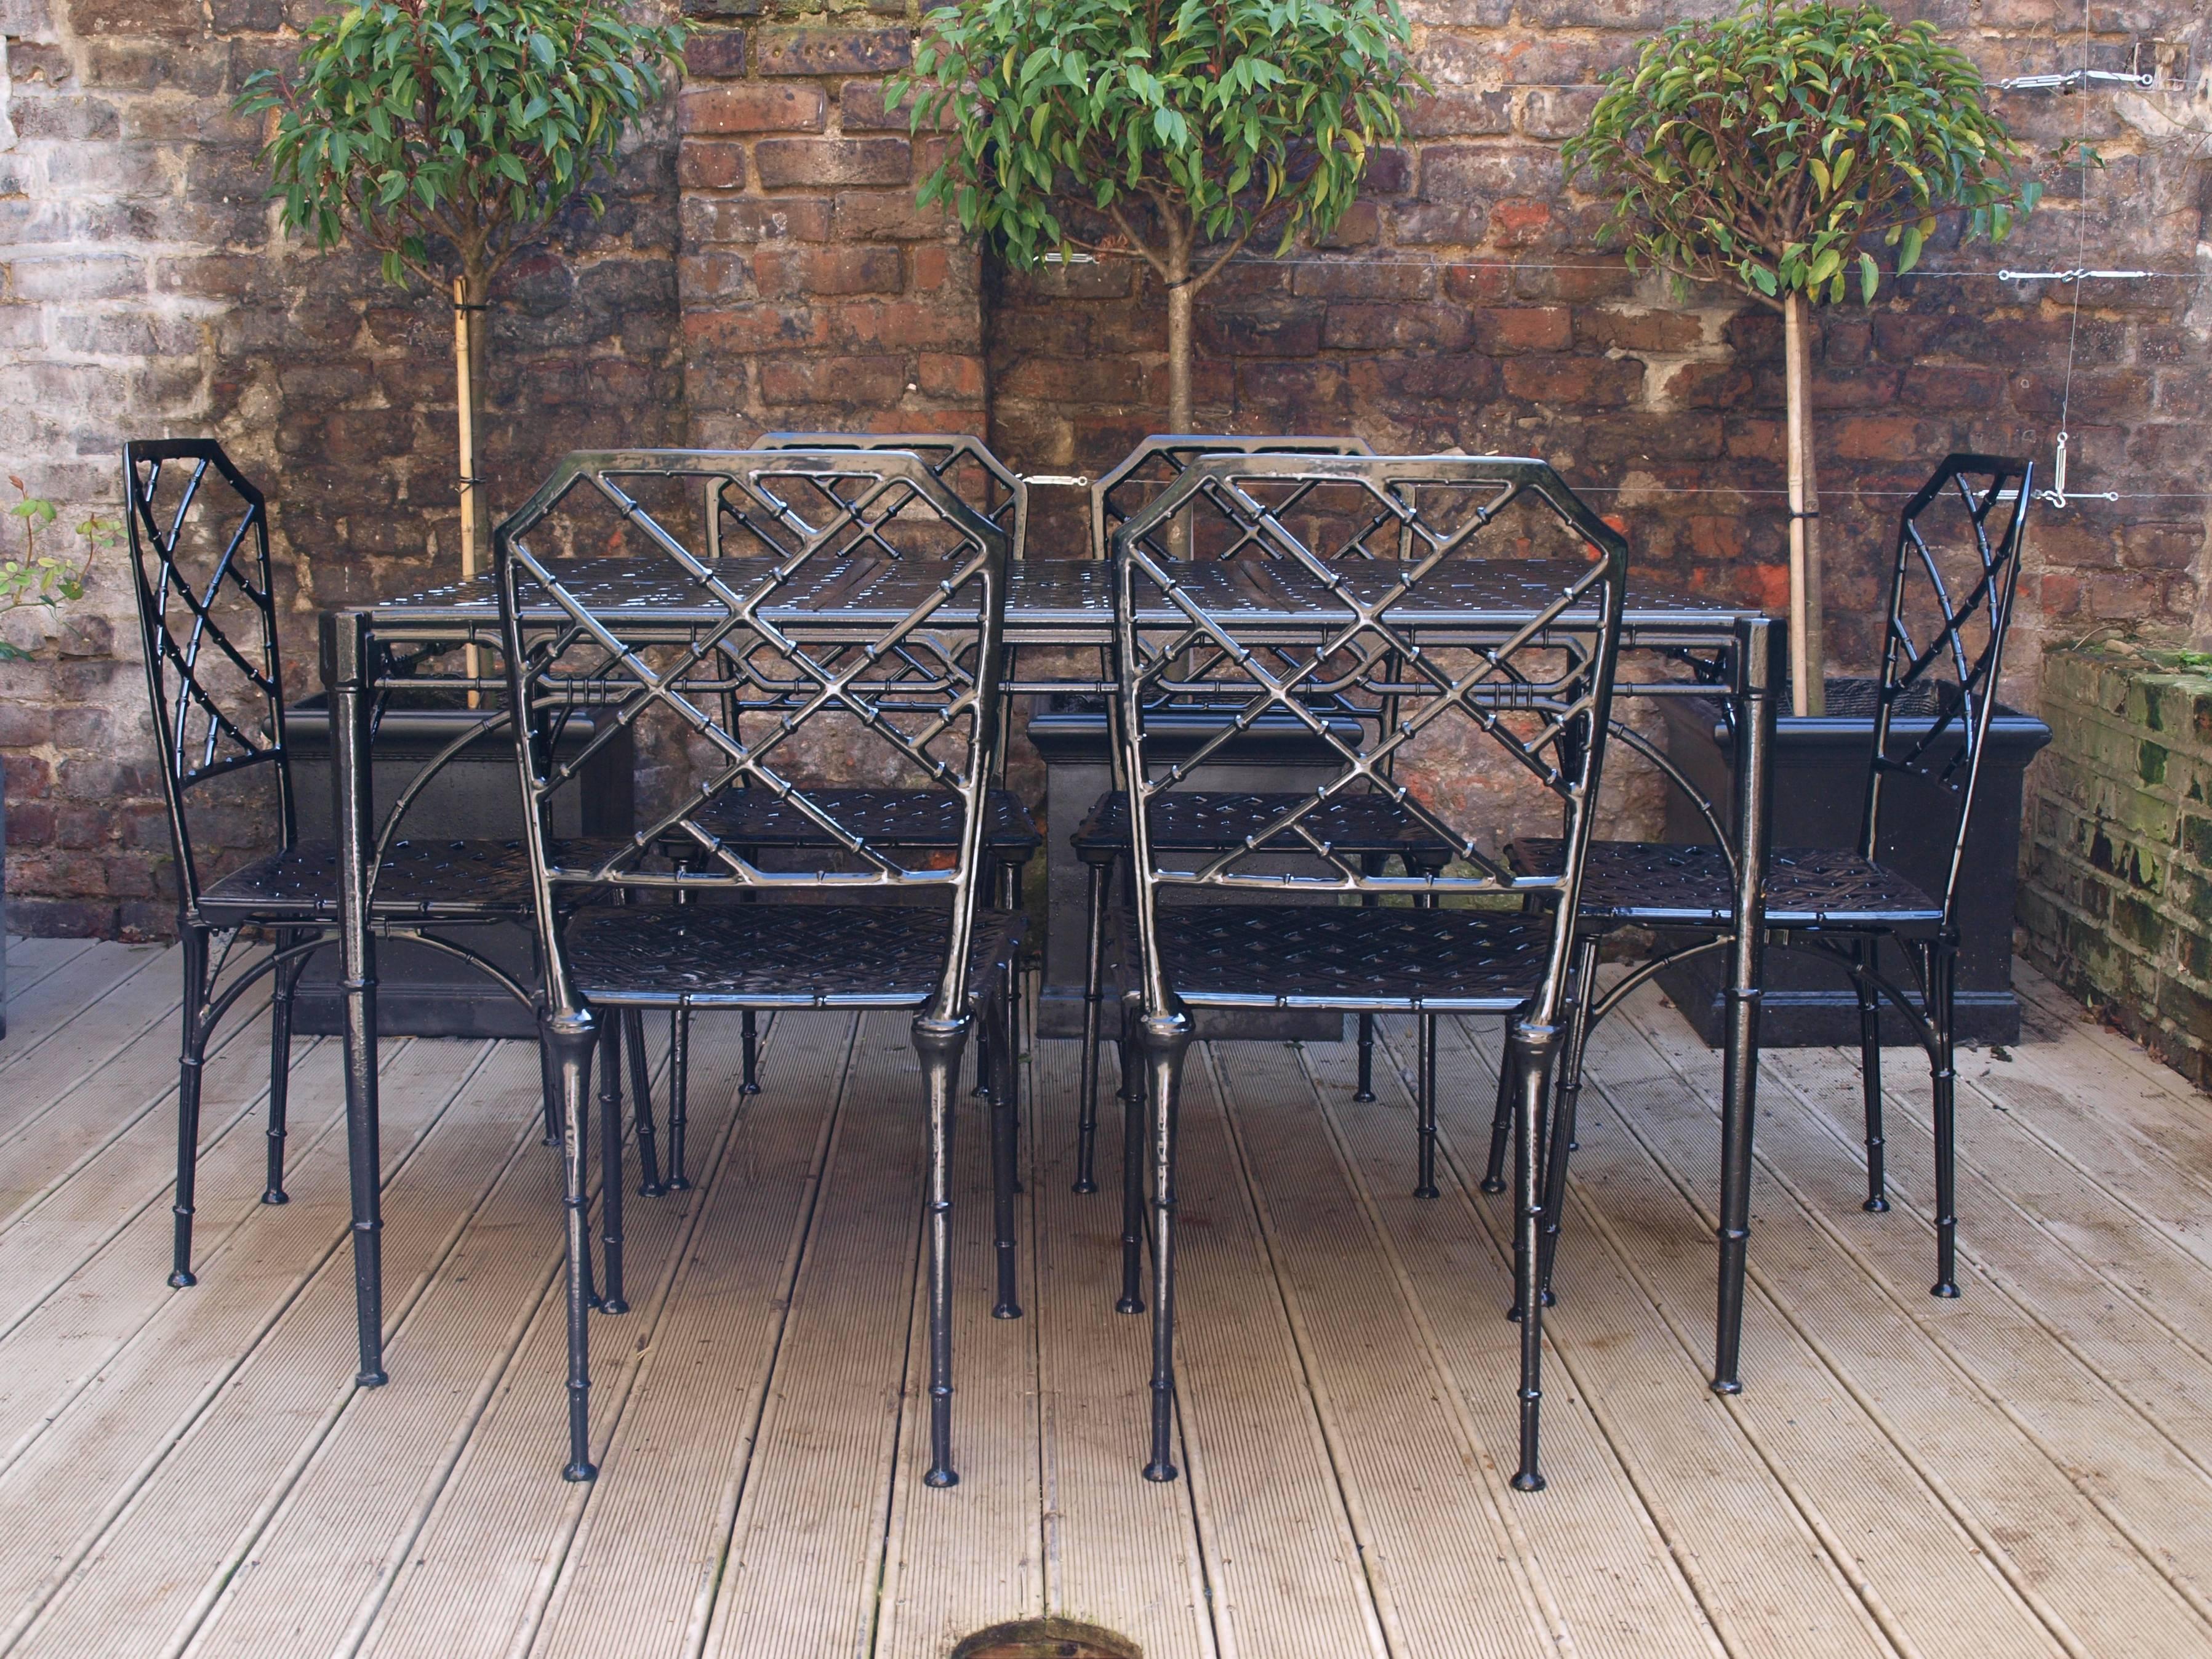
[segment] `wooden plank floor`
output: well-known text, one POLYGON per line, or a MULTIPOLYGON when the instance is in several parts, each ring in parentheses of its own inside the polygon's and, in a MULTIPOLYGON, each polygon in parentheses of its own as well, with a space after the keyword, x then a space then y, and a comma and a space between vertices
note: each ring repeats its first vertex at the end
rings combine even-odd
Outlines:
POLYGON ((702 1019, 695 1036, 691 1189, 628 1206, 629 1314, 594 1322, 596 1485, 564 1485, 557 1167, 538 1141, 535 1059, 520 1044, 401 1040, 383 1052, 390 1386, 354 1389, 342 1099, 335 1043, 295 1044, 289 1205, 260 1205, 266 1012, 242 1011, 206 1073, 196 1289, 167 1287, 177 960, 158 948, 11 940, 9 1035, 0 1044, 0 1656, 942 1659, 966 1632, 1050 1613, 1121 1631, 1155 1659, 1771 1655, 1987 1658, 2212 1654, 2212 1103, 2025 975, 2026 1040, 1961 1060, 1962 1298, 1932 1299, 1925 1069, 1903 1050, 1887 1055, 1893 1212, 1863 1213, 1856 1056, 1821 1050, 1770 1054, 1763 1077, 1743 1395, 1709 1393, 1717 1063, 1651 991, 1596 1039, 1550 1334, 1545 1493, 1509 1490, 1515 1423, 1503 1205, 1478 1191, 1498 1037, 1495 1021, 1450 1024, 1442 1037, 1443 1196, 1411 1198, 1410 1024, 1386 1021, 1379 1101, 1355 1103, 1348 1047, 1223 1044, 1194 1056, 1186 1089, 1181 1483, 1140 1480, 1148 1322, 1116 1316, 1118 1115, 1101 1127, 1106 1192, 1073 1194, 1075 1046, 1048 1042, 1029 1058, 1020 1321, 990 1318, 988 1149, 977 1114, 963 1116, 956 1207, 959 1487, 927 1489, 920 1079, 900 1020, 800 1013, 768 1023, 761 1095, 738 1096, 735 1030, 702 1019))

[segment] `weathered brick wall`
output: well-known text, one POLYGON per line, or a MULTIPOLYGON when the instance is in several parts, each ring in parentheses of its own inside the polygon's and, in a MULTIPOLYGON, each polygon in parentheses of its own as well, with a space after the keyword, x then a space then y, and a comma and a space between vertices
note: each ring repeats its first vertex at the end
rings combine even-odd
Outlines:
POLYGON ((2055 735, 2038 768, 2030 812, 2031 836, 2019 906, 2027 957, 2198 1083, 2212 1085, 2212 677, 2154 653, 2094 647, 2053 648, 2044 658, 2043 712, 2055 735))
MULTIPOLYGON (((268 491, 289 621, 287 677, 302 691, 314 686, 313 617, 316 606, 421 586, 458 568, 451 311, 432 297, 395 290, 359 255, 318 256, 277 233, 256 157, 261 129, 228 112, 246 75, 295 51, 296 27, 325 5, 296 0, 0 0, 0 33, 8 36, 15 147, 0 156, 0 459, 36 493, 114 514, 118 447, 126 437, 214 434, 268 491)), ((543 251, 522 256, 495 287, 488 403, 477 464, 495 505, 518 500, 559 451, 581 443, 684 441, 677 292, 674 120, 666 115, 633 145, 597 225, 574 213, 543 251)), ((9 926, 31 931, 166 933, 174 916, 125 558, 106 556, 92 592, 35 661, 0 665, 0 748, 8 767, 9 926)), ((26 619, 10 635, 28 646, 40 635, 26 619)))
MULTIPOLYGON (((696 30, 686 92, 631 150, 601 225, 576 222, 501 284, 484 471, 495 505, 512 505, 557 450, 593 441, 730 443, 775 427, 977 429, 1024 470, 1094 471, 1160 422, 1164 325, 1157 289, 1124 265, 1021 279, 997 270, 911 199, 936 150, 882 105, 882 79, 907 57, 910 0, 681 0, 696 30)), ((125 435, 213 431, 270 487, 289 615, 292 678, 308 684, 314 607, 449 573, 455 557, 448 312, 388 288, 356 256, 315 257, 276 234, 252 158, 258 134, 224 112, 246 73, 290 52, 296 26, 326 0, 0 0, 17 144, 0 153, 0 456, 35 489, 78 507, 115 500, 114 453, 125 435)), ((1437 86, 1331 246, 1280 264, 1254 259, 1201 298, 1200 421, 1237 429, 1353 428, 1382 447, 1495 449, 1542 453, 1630 526, 1641 568, 1695 586, 1781 593, 1779 330, 1771 318, 1717 290, 1677 297, 1596 250, 1603 209, 1561 174, 1556 144, 1586 113, 1595 78, 1686 5, 1676 0, 1413 0, 1420 62, 1437 86)), ((1873 310, 1831 313, 1821 346, 1822 458, 1838 647, 1860 653, 1885 500, 1842 493, 1909 489, 1941 450, 1966 443, 2048 455, 2074 319, 2072 289, 1998 285, 1996 266, 2138 265, 2197 275, 2083 291, 2071 410, 2075 484, 2130 495, 2040 520, 2014 683, 2033 703, 2038 644, 2103 624, 2212 629, 2205 553, 2208 163, 2180 125, 2212 125, 2212 100, 2045 94, 2008 100, 2008 112, 2040 145, 2087 123, 2112 165, 2093 179, 2086 218, 2062 202, 2005 250, 1935 251, 1930 265, 1977 274, 1911 280, 1873 310)), ((0 747, 10 771, 12 924, 52 931, 165 931, 170 921, 126 589, 117 558, 38 661, 0 669, 0 747)), ((1932 0, 1926 7, 1993 75, 2079 62, 2072 0, 1932 0)), ((2189 33, 2199 72, 2212 48, 2196 0, 2099 0, 2093 61, 2119 67, 2139 35, 2189 33)), ((1081 536, 1074 493, 1039 491, 1038 545, 1081 536)))

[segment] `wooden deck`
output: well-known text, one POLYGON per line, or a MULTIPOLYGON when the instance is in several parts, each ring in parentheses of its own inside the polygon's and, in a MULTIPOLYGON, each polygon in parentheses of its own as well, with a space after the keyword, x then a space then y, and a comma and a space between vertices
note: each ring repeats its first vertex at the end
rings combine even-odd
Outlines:
POLYGON ((920 1115, 902 1024, 823 1015, 779 1018, 767 1035, 764 1094, 738 1104, 730 1031, 699 1024, 693 1192, 629 1206, 632 1314, 594 1324, 600 1480, 562 1484, 556 1168, 536 1139, 535 1060, 519 1044, 393 1041, 384 1048, 390 1387, 355 1390, 338 1052, 330 1042, 295 1045, 289 1205, 258 1205, 266 1026, 242 1020, 210 1067, 196 1290, 166 1288, 177 964, 158 948, 11 940, 9 1036, 0 1046, 0 1655, 125 1656, 847 1656, 939 1659, 966 1631, 1049 1611, 1118 1629, 1154 1658, 1386 1656, 2179 1656, 2212 1653, 2212 1118, 2204 1098, 2031 980, 2031 1039, 1964 1057, 1963 1298, 1931 1299, 1924 1070, 1893 1056, 1893 1213, 1862 1213, 1855 1065, 1828 1051, 1771 1055, 1764 1082, 1744 1396, 1708 1393, 1717 1064, 1650 994, 1600 1040, 1551 1334, 1545 1493, 1510 1492, 1514 1329, 1503 1317, 1502 1205, 1477 1193, 1495 1030, 1446 1032, 1444 1198, 1410 1198, 1411 1106, 1395 1076, 1379 1104, 1353 1104, 1346 1048, 1240 1045, 1202 1052, 1187 1098, 1182 1483, 1139 1479, 1146 1324, 1111 1313, 1115 1201, 1070 1194, 1075 1046, 1045 1042, 1033 1058, 1021 1321, 988 1317, 984 1135, 963 1135, 956 1415, 963 1483, 949 1493, 921 1486, 920 1115))

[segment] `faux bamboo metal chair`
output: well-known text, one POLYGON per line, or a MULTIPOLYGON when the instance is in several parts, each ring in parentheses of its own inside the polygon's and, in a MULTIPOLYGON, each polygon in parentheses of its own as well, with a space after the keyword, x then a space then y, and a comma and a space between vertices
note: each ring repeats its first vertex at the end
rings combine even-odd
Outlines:
MULTIPOLYGON (((1771 853, 1766 884, 1770 945, 1820 957, 1851 979, 1859 1006, 1869 1212, 1887 1212, 1881 1049, 1882 1003, 1925 1051, 1930 1065, 1935 1137, 1936 1296, 1955 1297, 1954 998, 1958 891, 2008 634, 2033 489, 2031 462, 1978 454, 1951 453, 1900 511, 1894 540, 1878 678, 1828 682, 1829 710, 1873 715, 1858 839, 1851 848, 1780 848, 1771 853), (1903 811, 1951 814, 1949 855, 1939 894, 1925 891, 1890 861, 1899 792, 1911 792, 1903 811), (1902 984, 1881 963, 1885 941, 1901 947, 1911 980, 1902 984)), ((1725 949, 1733 927, 1734 860, 1715 808, 1672 770, 1712 832, 1709 843, 1595 842, 1583 885, 1580 950, 1588 975, 1602 939, 1627 927, 1657 929, 1670 945, 1574 1011, 1547 1161, 1545 1277, 1549 1283, 1589 1031, 1634 990, 1674 962, 1725 949)), ((1717 1389, 1735 1391, 1744 1256, 1724 1255, 1717 1389)), ((1547 837, 1516 843, 1516 866, 1534 872, 1558 868, 1562 844, 1547 837)), ((1500 1180, 1503 1124, 1494 1124, 1486 1187, 1500 1180)))
MULTIPOLYGON (((264 495, 213 440, 180 439, 127 442, 121 465, 142 647, 176 876, 184 978, 172 1285, 190 1286, 202 1067, 217 1025, 246 993, 267 978, 272 1000, 264 1203, 285 1203, 283 1173, 293 997, 306 958, 335 939, 338 908, 337 848, 331 842, 299 840, 264 495), (246 932, 269 933, 275 948, 234 966, 231 953, 246 932)), ((380 938, 403 938, 467 961, 534 1010, 533 993, 448 933, 492 921, 528 921, 531 894, 519 844, 398 836, 404 801, 387 822, 376 853, 371 915, 380 938)))
MULTIPOLYGON (((546 967, 544 1039, 561 1088, 566 1178, 571 1480, 593 1477, 588 1440, 587 1099, 595 1050, 602 1075, 602 1311, 623 1311, 618 1010, 879 1008, 908 1010, 927 1090, 932 1486, 955 1482, 951 1449, 950 1162, 955 1083, 971 1025, 1000 1023, 1022 918, 984 904, 985 812, 995 740, 1009 539, 963 503, 911 453, 796 451, 726 454, 653 450, 571 455, 495 534, 495 568, 513 707, 529 712, 518 733, 530 877, 546 967), (548 803, 578 775, 580 757, 556 761, 545 736, 564 708, 606 708, 605 730, 658 724, 684 739, 694 775, 671 806, 622 847, 572 863, 549 837, 548 803), (950 860, 875 846, 829 794, 790 780, 801 732, 865 750, 955 804, 961 832, 950 860), (654 486, 717 481, 757 503, 798 483, 841 492, 849 508, 803 531, 771 515, 753 520, 755 544, 707 560, 647 503, 654 486), (738 787, 767 793, 816 824, 842 868, 769 869, 716 831, 708 810, 738 787), (545 522, 557 510, 581 517, 595 502, 611 514, 637 558, 568 562, 537 550, 561 539, 545 522), (867 579, 869 594, 842 607, 821 597, 842 576, 867 579), (636 902, 562 908, 578 890, 627 896, 636 902), (876 539, 899 535, 904 557, 882 560, 876 539), (891 530, 878 509, 894 498, 904 504, 891 530), (659 852, 672 839, 690 850, 678 860, 659 852), (789 902, 719 902, 753 896, 789 902)), ((1018 1316, 1013 1256, 1014 1066, 996 1073, 991 1103, 999 1316, 1018 1316)))
MULTIPOLYGON (((1131 795, 1133 887, 1121 945, 1149 1141, 1153 1337, 1149 1480, 1175 1479, 1171 1454, 1177 1092, 1194 1008, 1260 1007, 1506 1015, 1521 1087, 1515 1105, 1516 1308, 1522 1316, 1520 1490, 1537 1490, 1541 1307, 1537 1291, 1539 1151, 1549 1081, 1569 999, 1576 912, 1609 719, 1626 573, 1626 545, 1540 461, 1486 458, 1254 458, 1200 459, 1115 534, 1119 727, 1131 795), (1215 744, 1266 714, 1289 714, 1332 751, 1337 775, 1232 848, 1178 854, 1151 836, 1155 806, 1181 791, 1197 757, 1162 766, 1152 750, 1156 710, 1196 696, 1237 704, 1215 744), (1205 492, 1237 492, 1255 501, 1269 490, 1310 483, 1347 494, 1406 557, 1348 562, 1314 550, 1269 513, 1253 515, 1268 560, 1202 562, 1161 558, 1150 533, 1205 492), (1496 831, 1468 829, 1468 789, 1491 816, 1496 785, 1463 782, 1477 751, 1565 811, 1565 854, 1556 872, 1528 878, 1507 868, 1496 831), (1365 793, 1387 797, 1450 849, 1446 869, 1381 874, 1315 830, 1335 803, 1365 793), (1552 521, 1572 556, 1543 566, 1544 580, 1502 583, 1489 605, 1463 604, 1481 532, 1516 501, 1552 521), (1265 848, 1299 843, 1314 867, 1288 873, 1250 866, 1265 848), (1287 890, 1310 903, 1258 905, 1237 900, 1287 890), (1452 905, 1352 907, 1353 896, 1452 905), (1349 725, 1314 712, 1321 701, 1353 713, 1349 725), (1532 909, 1457 907, 1533 899, 1532 909)), ((1437 1130, 1434 1052, 1420 1043, 1419 1191, 1434 1193, 1437 1130)), ((1142 1206, 1134 1155, 1125 1160, 1125 1298, 1139 1280, 1142 1206)))
MULTIPOLYGON (((1087 878, 1084 1037, 1075 1193, 1096 1193, 1095 1147, 1103 1004, 1103 944, 1109 890, 1130 848, 1127 806, 1116 766, 1117 786, 1101 797, 1071 837, 1087 878)), ((1091 486, 1093 556, 1104 558, 1109 537, 1195 463, 1212 455, 1369 455, 1371 448, 1358 437, 1316 435, 1248 436, 1208 434, 1152 434, 1091 486)), ((1293 514, 1311 488, 1292 483, 1257 501, 1226 489, 1202 490, 1192 497, 1178 520, 1157 524, 1145 534, 1158 556, 1267 556, 1267 545, 1257 529, 1261 517, 1293 514)), ((1379 871, 1395 858, 1405 870, 1442 866, 1449 849, 1384 795, 1352 796, 1335 800, 1305 827, 1342 852, 1363 857, 1379 871)), ((1291 794, 1185 790, 1157 802, 1152 830, 1156 845, 1180 851, 1218 850, 1239 845, 1296 802, 1291 794)), ((1155 734, 1179 720, 1189 742, 1201 742, 1224 717, 1222 711, 1186 705, 1177 712, 1154 709, 1155 734)), ((1357 1100, 1372 1101, 1373 1015, 1359 1015, 1357 1100)), ((1340 552, 1371 557, 1370 550, 1355 535, 1340 552)), ((1288 843, 1271 850, 1295 854, 1301 848, 1288 843)))

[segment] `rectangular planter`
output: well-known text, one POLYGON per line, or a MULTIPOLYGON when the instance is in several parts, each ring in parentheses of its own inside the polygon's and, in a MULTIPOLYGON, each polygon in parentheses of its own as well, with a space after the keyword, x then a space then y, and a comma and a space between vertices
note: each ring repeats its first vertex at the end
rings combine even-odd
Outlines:
MULTIPOLYGON (((1080 1036, 1087 904, 1087 872, 1068 838, 1112 782, 1107 716, 1097 699, 1073 695, 1041 699, 1026 730, 1047 764, 1048 912, 1044 981, 1039 1010, 1041 1036, 1080 1036)), ((1291 720, 1263 724, 1193 775, 1194 787, 1229 792, 1296 791, 1318 787, 1337 774, 1326 749, 1291 720)), ((1318 1010, 1195 1010, 1195 1029, 1200 1037, 1340 1042, 1345 1028, 1344 1016, 1318 1010)), ((1184 750, 1194 749, 1212 728, 1194 725, 1184 750)), ((1164 739, 1156 752, 1172 761, 1176 745, 1164 739)))
MULTIPOLYGON (((497 983, 459 960, 401 939, 378 945, 378 1025, 382 1035, 533 1037, 532 1016, 497 983)), ((410 836, 460 840, 517 840, 523 831, 514 738, 502 729, 477 738, 449 760, 411 808, 403 830, 410 836)), ((378 725, 372 774, 374 798, 380 817, 426 763, 482 715, 466 708, 390 710, 378 725)), ((626 836, 634 829, 634 750, 627 732, 593 756, 580 786, 561 793, 552 831, 556 836, 626 836)), ((286 713, 302 840, 331 840, 336 814, 327 712, 314 696, 286 713)), ((315 954, 302 975, 295 1006, 295 1030, 328 1036, 343 1031, 339 956, 335 945, 315 954)), ((534 942, 527 925, 501 922, 450 930, 458 941, 482 953, 526 986, 536 981, 534 942)), ((594 729, 589 718, 571 717, 562 747, 571 753, 587 742, 594 729)))
MULTIPOLYGON (((2018 1040, 2021 1012, 2010 980, 2025 767, 2051 736, 2041 720, 2000 706, 1992 721, 1960 892, 1960 951, 1957 991, 1958 1036, 1966 1042, 2009 1042, 2018 1040)), ((1858 839, 1872 731, 1870 714, 1838 713, 1809 719, 1784 714, 1777 724, 1772 846, 1851 848, 1858 839)), ((1848 979, 1823 963, 1785 953, 1769 953, 1760 1042, 1773 1047, 1851 1045, 1858 1042, 1858 1007, 1848 979)), ((1956 818, 1955 798, 1932 781, 1893 775, 1885 784, 1884 835, 1879 857, 1929 893, 1939 896, 1948 871, 1956 818)), ((1732 823, 1733 744, 1717 704, 1705 700, 1663 700, 1668 755, 1732 823)), ((1715 952, 1667 971, 1659 981, 1709 1044, 1722 1043, 1725 956, 1715 952)), ((1710 839, 1694 810, 1670 787, 1664 836, 1672 842, 1703 842, 1710 839)), ((1871 705, 1869 682, 1830 681, 1831 708, 1871 705)), ((1911 1042, 1902 1021, 1886 1016, 1884 1042, 1911 1042)), ((1899 741, 1929 724, 1900 719, 1892 725, 1899 741)))

